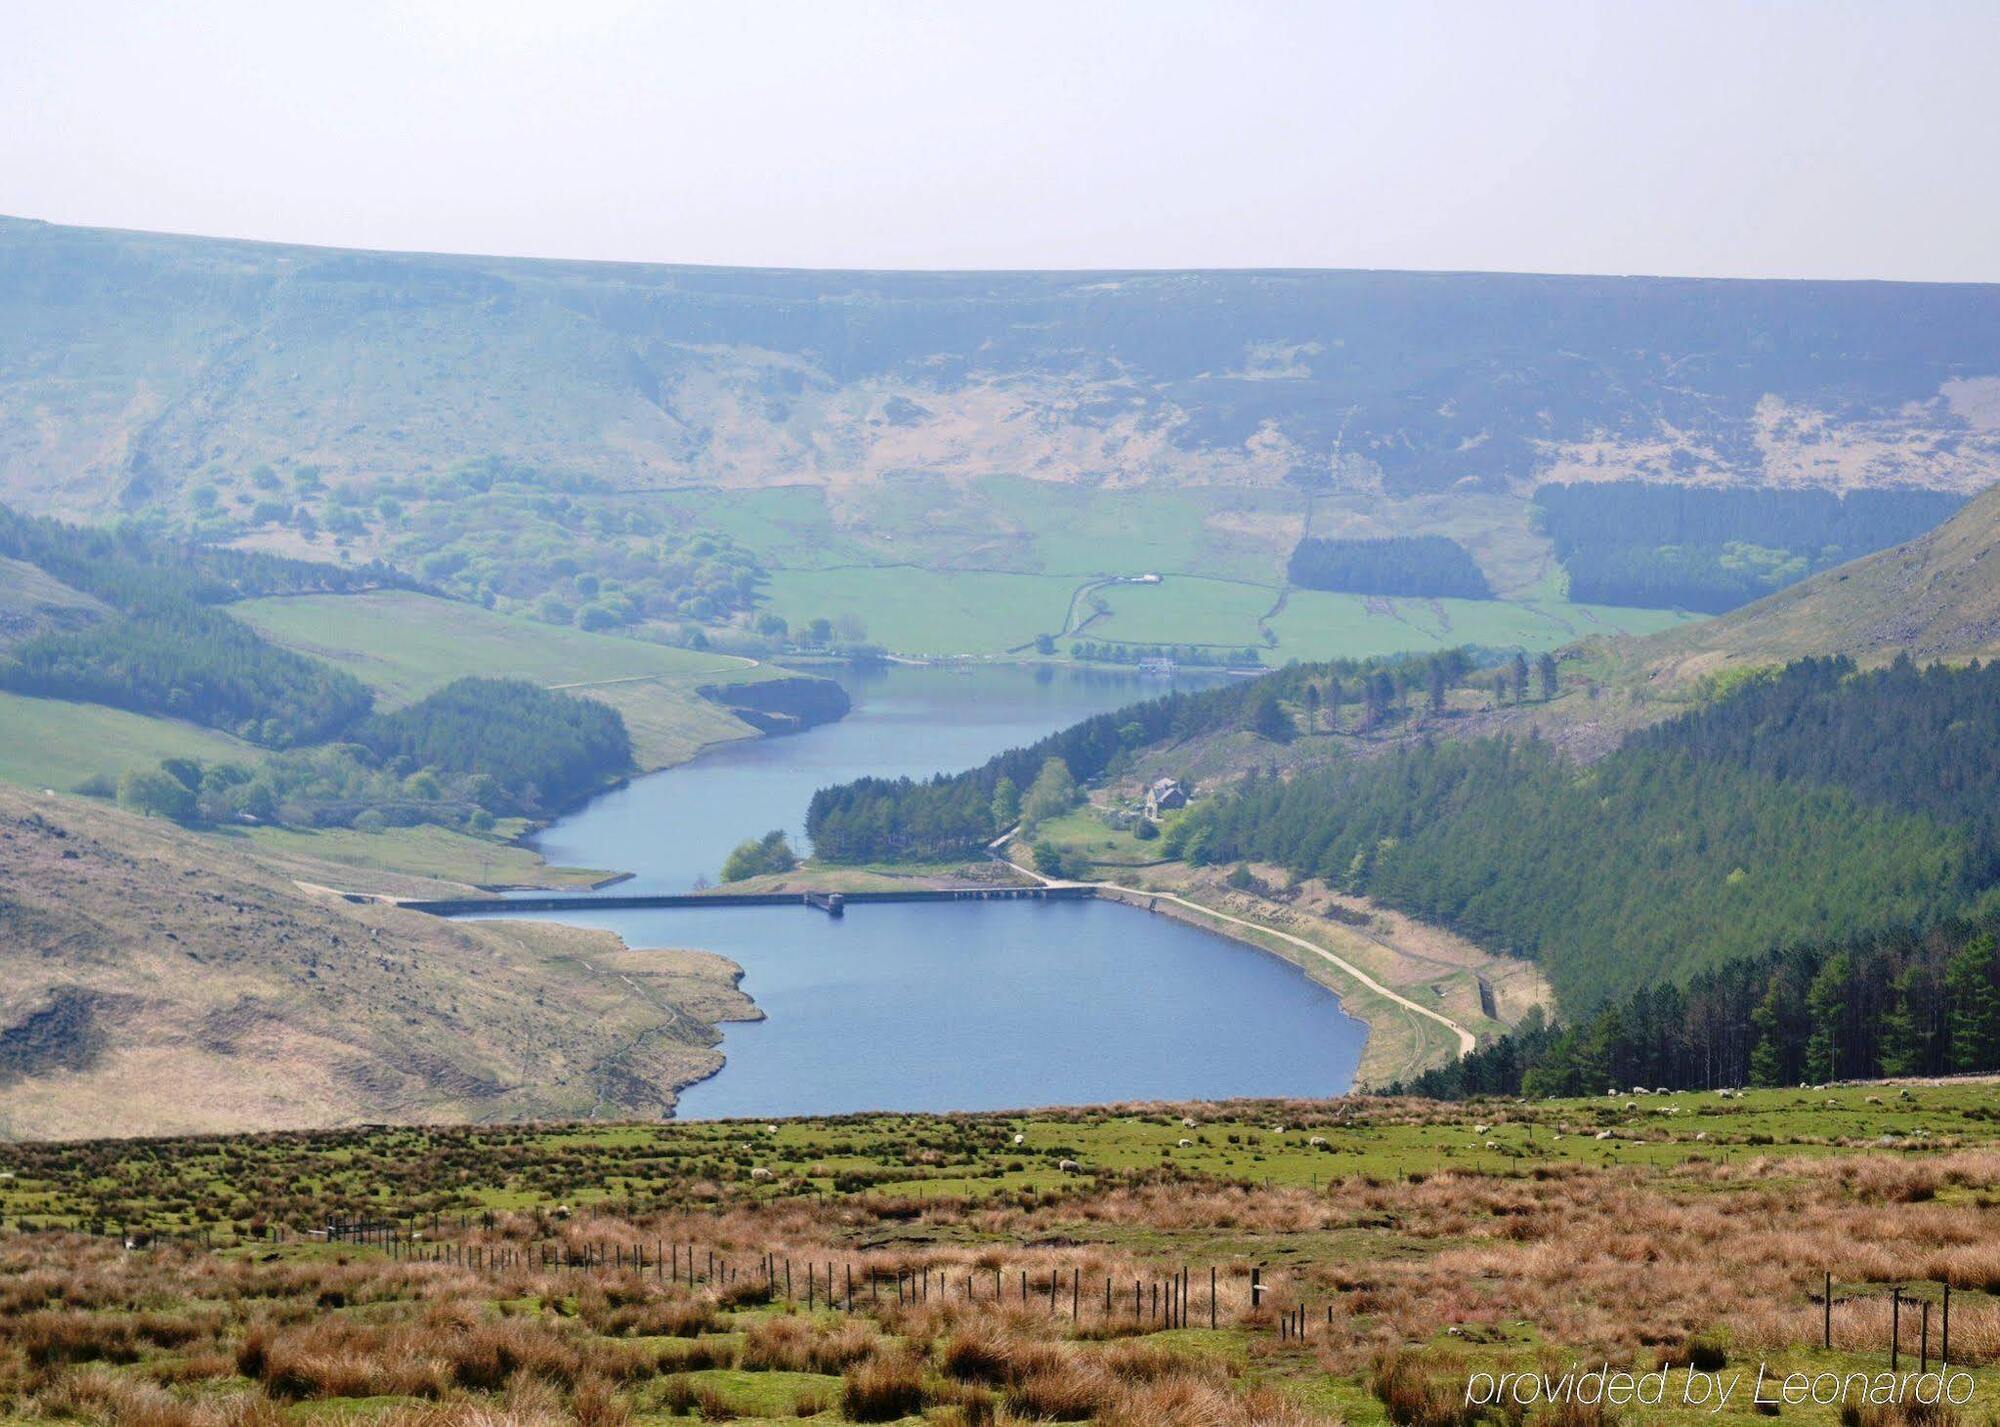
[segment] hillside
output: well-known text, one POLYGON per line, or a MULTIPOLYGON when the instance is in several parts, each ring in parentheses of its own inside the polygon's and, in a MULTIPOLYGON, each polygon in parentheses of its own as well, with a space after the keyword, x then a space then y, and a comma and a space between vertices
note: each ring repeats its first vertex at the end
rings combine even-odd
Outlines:
POLYGON ((1021 652, 1046 641, 1264 651, 1266 663, 1480 643, 1542 649, 1591 632, 1645 634, 1672 622, 1672 607, 1718 608, 1817 568, 1823 553, 1766 536, 1663 561, 1660 549, 1585 542, 1559 558, 1533 496, 1538 487, 1632 481, 1802 497, 1844 491, 1965 494, 2000 476, 2000 287, 1371 272, 867 273, 719 269, 350 252, 0 221, 0 501, 97 521, 135 512, 177 523, 201 539, 335 562, 382 559, 450 594, 558 623, 726 633, 735 647, 874 642, 904 654, 1021 652), (1407 597, 1448 589, 1420 571, 1333 592, 1295 590, 1286 567, 1301 539, 1370 540, 1451 540, 1473 566, 1447 588, 1493 592, 1493 601, 1407 597), (1162 585, 1104 584, 1140 572, 1167 575, 1162 585))
POLYGON ((168 496, 198 471, 296 458, 321 464, 331 477, 440 468, 464 454, 467 432, 482 431, 492 453, 599 474, 625 485, 844 486, 896 472, 1027 475, 1096 484, 1271 485, 1300 468, 1407 495, 1470 482, 1497 491, 1533 477, 1627 473, 1710 479, 1750 472, 1775 484, 1870 485, 1891 462, 1907 482, 1965 489, 2000 475, 1991 386, 2000 376, 2000 287, 1373 272, 873 273, 689 268, 355 252, 52 226, 13 218, 0 224, 0 491, 32 505, 102 512, 168 496))
POLYGON ((736 967, 707 953, 629 953, 606 934, 530 924, 452 924, 383 906, 310 895, 225 846, 76 800, 0 793, 0 1139, 280 1128, 376 1121, 479 1121, 665 1112, 676 1088, 719 1067, 714 1021, 757 1014, 734 987, 736 967))
POLYGON ((1652 683, 1669 686, 1736 668, 1763 666, 1808 656, 1849 655, 1864 665, 1883 664, 1903 652, 1920 661, 1991 658, 2000 648, 2000 492, 1995 487, 1978 496, 1948 522, 1923 536, 1832 569, 1722 617, 1641 639, 1622 652, 1621 658, 1652 683))

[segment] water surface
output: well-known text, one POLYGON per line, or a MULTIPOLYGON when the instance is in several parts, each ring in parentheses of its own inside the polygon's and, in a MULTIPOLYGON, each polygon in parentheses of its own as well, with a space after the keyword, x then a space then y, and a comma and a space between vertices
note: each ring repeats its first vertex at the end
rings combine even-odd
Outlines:
MULTIPOLYGON (((831 1114, 873 1110, 979 1110, 1136 1099, 1339 1094, 1350 1088, 1366 1034, 1331 992, 1285 961, 1207 931, 1112 902, 1010 903, 859 905, 838 920, 801 908, 577 912, 563 921, 615 931, 631 946, 697 947, 725 955, 745 967, 743 987, 769 1019, 724 1027, 725 1068, 681 1095, 683 1117, 831 1114)), ((802 844, 804 807, 817 787, 863 775, 922 777, 969 766, 1093 714, 1166 692, 1168 683, 1121 673, 1003 668, 896 667, 838 675, 856 704, 848 718, 801 734, 737 742, 608 794, 544 831, 536 845, 552 862, 632 870, 617 892, 682 891, 715 874, 736 842, 781 826, 802 844)))

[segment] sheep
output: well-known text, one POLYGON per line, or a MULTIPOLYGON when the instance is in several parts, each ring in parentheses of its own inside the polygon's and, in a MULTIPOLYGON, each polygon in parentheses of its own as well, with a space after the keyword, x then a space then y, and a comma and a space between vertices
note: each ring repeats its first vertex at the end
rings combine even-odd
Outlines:
POLYGON ((1073 1174, 1080 1173, 1082 1168, 1079 1162, 1072 1159, 1065 1158, 1058 1161, 1058 1167, 1059 1171, 1066 1174, 1073 1174))
POLYGON ((1321 1136, 1311 1136, 1308 1141, 1309 1147, 1323 1147, 1327 1145, 1327 1140, 1321 1136))
POLYGON ((1636 1103, 1632 1101, 1628 1101, 1624 1107, 1626 1111, 1635 1112, 1639 1109, 1636 1103))
POLYGON ((1183 1137, 1178 1140, 1177 1146, 1181 1148, 1187 1148, 1192 1147, 1194 1142, 1191 1139, 1183 1137))
POLYGON ((1697 1141, 1705 1141, 1708 1137, 1706 1131, 1700 1131, 1693 1137, 1697 1141))
POLYGON ((1595 1138, 1600 1141, 1612 1140, 1613 1136, 1612 1132, 1608 1130, 1602 1130, 1596 1133, 1595 1138))
POLYGON ((1474 1132, 1476 1136, 1485 1136, 1490 1133, 1491 1126, 1482 1124, 1474 1126, 1474 1132))
POLYGON ((1181 1121, 1182 1127, 1191 1129, 1196 1126, 1196 1122, 1194 1118, 1184 1116, 1181 1121))
POLYGON ((775 1124, 766 1124, 764 1128, 767 1134, 774 1134, 778 1133, 778 1126, 775 1124))
POLYGON ((1875 1095, 1870 1095, 1864 1098, 1866 1103, 1876 1105, 1880 1105, 1884 1103, 1882 1097, 1875 1095))
POLYGON ((752 1169, 751 1174, 752 1181, 770 1181, 773 1177, 772 1171, 767 1168, 759 1166, 752 1169))
POLYGON ((1025 1134, 1016 1132, 1012 1137, 1012 1143, 1017 1146, 1025 1144, 1025 1134))
POLYGON ((1497 1142, 1492 1140, 1486 1140, 1483 1147, 1488 1150, 1494 1150, 1498 1148, 1497 1142))

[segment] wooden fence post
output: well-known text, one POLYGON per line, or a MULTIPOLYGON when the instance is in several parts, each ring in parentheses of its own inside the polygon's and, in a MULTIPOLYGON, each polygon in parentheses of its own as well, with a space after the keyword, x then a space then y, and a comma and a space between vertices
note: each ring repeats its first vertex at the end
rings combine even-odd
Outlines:
POLYGON ((1899 1326, 1900 1320, 1901 1288, 1898 1286, 1892 1290, 1892 1373, 1896 1371, 1899 1363, 1899 1326))
POLYGON ((1831 1350, 1831 1310, 1832 1304, 1830 1271, 1826 1271, 1824 1275, 1823 1316, 1823 1349, 1831 1350))

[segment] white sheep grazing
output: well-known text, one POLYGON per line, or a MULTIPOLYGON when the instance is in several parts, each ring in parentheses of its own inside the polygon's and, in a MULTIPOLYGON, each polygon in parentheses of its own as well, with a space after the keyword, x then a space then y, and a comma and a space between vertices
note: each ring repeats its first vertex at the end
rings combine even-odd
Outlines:
POLYGON ((1181 1123, 1183 1127, 1191 1129, 1196 1126, 1196 1121, 1191 1117, 1183 1117, 1181 1123))
POLYGON ((1482 1124, 1474 1126, 1474 1134, 1480 1136, 1486 1136, 1490 1131, 1491 1126, 1482 1124))
POLYGON ((1869 1104, 1880 1105, 1884 1103, 1882 1097, 1875 1095, 1870 1095, 1865 1098, 1865 1102, 1869 1104))
POLYGON ((1624 1108, 1628 1111, 1637 1111, 1638 1107, 1636 1102, 1628 1101, 1624 1108))
POLYGON ((1706 1141, 1708 1137, 1705 1131, 1697 1132, 1694 1138, 1697 1141, 1706 1141))
POLYGON ((1059 1171, 1068 1174, 1080 1173, 1082 1167, 1076 1160, 1064 1158, 1060 1160, 1058 1166, 1059 1171))
POLYGON ((1016 1132, 1012 1138, 1012 1143, 1017 1146, 1025 1143, 1025 1134, 1016 1132))
POLYGON ((1493 1150, 1498 1148, 1497 1142, 1492 1140, 1487 1140, 1483 1147, 1488 1150, 1493 1150))
POLYGON ((766 1124, 764 1128, 766 1133, 770 1134, 774 1134, 778 1133, 778 1126, 775 1124, 766 1124))
POLYGON ((755 1181, 767 1181, 773 1178, 772 1170, 762 1167, 756 1167, 751 1170, 751 1178, 755 1181))
POLYGON ((1311 1136, 1308 1141, 1309 1147, 1323 1147, 1327 1144, 1327 1140, 1323 1137, 1319 1136, 1311 1136))
POLYGON ((1186 1138, 1180 1138, 1177 1143, 1179 1148, 1185 1148, 1192 1147, 1194 1142, 1190 1139, 1186 1138))
POLYGON ((1607 1141, 1613 1138, 1612 1132, 1608 1130, 1602 1130, 1596 1133, 1595 1138, 1600 1141, 1607 1141))

